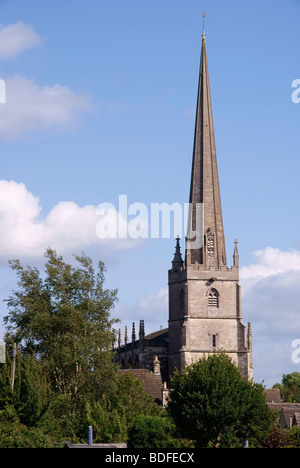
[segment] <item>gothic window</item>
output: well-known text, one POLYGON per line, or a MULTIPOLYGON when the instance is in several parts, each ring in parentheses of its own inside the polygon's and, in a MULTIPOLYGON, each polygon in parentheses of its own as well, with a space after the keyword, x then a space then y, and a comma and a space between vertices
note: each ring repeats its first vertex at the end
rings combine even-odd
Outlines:
POLYGON ((219 308, 219 296, 218 292, 214 289, 213 289, 209 292, 208 297, 208 307, 214 309, 219 308))

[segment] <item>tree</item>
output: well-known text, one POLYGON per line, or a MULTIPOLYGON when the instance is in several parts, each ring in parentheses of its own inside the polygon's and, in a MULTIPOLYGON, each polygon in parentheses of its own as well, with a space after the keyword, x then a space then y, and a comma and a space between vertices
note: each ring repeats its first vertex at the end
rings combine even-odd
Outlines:
POLYGON ((45 252, 46 262, 44 279, 36 268, 22 266, 19 260, 14 260, 9 263, 18 276, 18 290, 13 292, 7 301, 9 313, 4 322, 7 327, 6 341, 16 341, 23 355, 33 355, 41 362, 55 392, 62 395, 70 395, 74 401, 80 394, 97 393, 99 397, 110 389, 118 369, 112 362, 111 348, 115 339, 112 327, 115 321, 110 318, 110 312, 117 299, 117 290, 104 289, 105 269, 103 262, 99 262, 97 271, 93 268, 92 260, 84 254, 75 257, 77 265, 73 266, 64 262, 63 258, 50 248, 45 252))
POLYGON ((273 422, 274 416, 268 408, 265 399, 263 386, 243 379, 237 367, 225 353, 214 353, 187 367, 181 374, 176 370, 171 385, 170 400, 168 406, 168 410, 181 436, 197 441, 196 445, 203 448, 211 446, 216 447, 242 447, 247 439, 256 438, 262 439, 267 436, 273 422))
POLYGON ((87 403, 87 419, 88 425, 92 425, 94 429, 94 440, 100 442, 121 442, 128 440, 128 429, 135 418, 141 415, 145 416, 154 417, 162 415, 164 410, 155 403, 155 398, 145 393, 144 384, 130 370, 119 374, 115 391, 99 402, 95 402, 91 404, 87 403))
POLYGON ((134 449, 147 448, 172 448, 176 446, 174 436, 175 429, 169 419, 165 417, 140 415, 135 418, 132 423, 129 430, 129 437, 128 448, 134 449))
POLYGON ((14 406, 21 424, 25 425, 31 428, 35 427, 46 409, 52 397, 52 393, 41 362, 37 360, 32 356, 27 356, 25 360, 21 355, 18 360, 15 386, 13 394, 13 400, 14 406))
POLYGON ((4 424, 0 422, 0 448, 53 448, 53 444, 50 438, 44 435, 42 432, 37 429, 30 429, 25 426, 18 423, 4 423, 4 424))
POLYGON ((294 372, 292 373, 283 375, 281 384, 277 383, 272 387, 280 389, 281 397, 284 402, 300 403, 300 372, 294 372))

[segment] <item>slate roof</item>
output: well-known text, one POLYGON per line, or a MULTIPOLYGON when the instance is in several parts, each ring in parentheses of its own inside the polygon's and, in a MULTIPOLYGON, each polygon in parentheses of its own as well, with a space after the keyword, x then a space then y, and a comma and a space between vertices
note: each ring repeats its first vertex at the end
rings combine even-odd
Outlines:
POLYGON ((280 403, 282 402, 281 398, 280 391, 279 389, 265 389, 264 393, 265 393, 267 403, 271 404, 272 403, 280 403))

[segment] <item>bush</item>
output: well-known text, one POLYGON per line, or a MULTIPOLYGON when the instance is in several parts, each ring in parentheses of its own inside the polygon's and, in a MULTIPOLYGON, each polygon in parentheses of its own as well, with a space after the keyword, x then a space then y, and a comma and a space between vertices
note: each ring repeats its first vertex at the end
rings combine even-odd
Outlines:
POLYGON ((29 429, 25 426, 18 423, 13 423, 5 424, 1 423, 0 426, 0 448, 53 448, 53 444, 50 438, 46 436, 40 431, 36 429, 29 429))
POLYGON ((175 428, 171 422, 167 418, 156 416, 153 417, 140 415, 133 420, 129 430, 129 435, 128 448, 134 449, 145 448, 173 448, 176 446, 176 442, 174 438, 174 434, 175 428))
POLYGON ((285 432, 286 438, 286 443, 285 448, 300 448, 300 427, 293 427, 289 429, 288 428, 285 432))

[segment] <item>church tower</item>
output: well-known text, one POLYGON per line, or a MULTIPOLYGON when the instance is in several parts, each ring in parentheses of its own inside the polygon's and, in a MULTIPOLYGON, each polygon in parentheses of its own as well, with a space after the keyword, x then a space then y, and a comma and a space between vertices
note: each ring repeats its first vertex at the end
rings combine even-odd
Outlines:
POLYGON ((241 289, 239 283, 239 258, 237 241, 234 248, 233 264, 229 269, 227 263, 216 153, 207 57, 205 32, 203 32, 194 142, 190 195, 190 203, 185 251, 185 259, 182 258, 179 239, 177 239, 175 255, 169 275, 169 376, 177 369, 181 371, 188 365, 211 353, 224 350, 237 364, 244 379, 252 379, 253 375, 251 326, 248 324, 248 332, 242 320, 241 307, 241 289))

